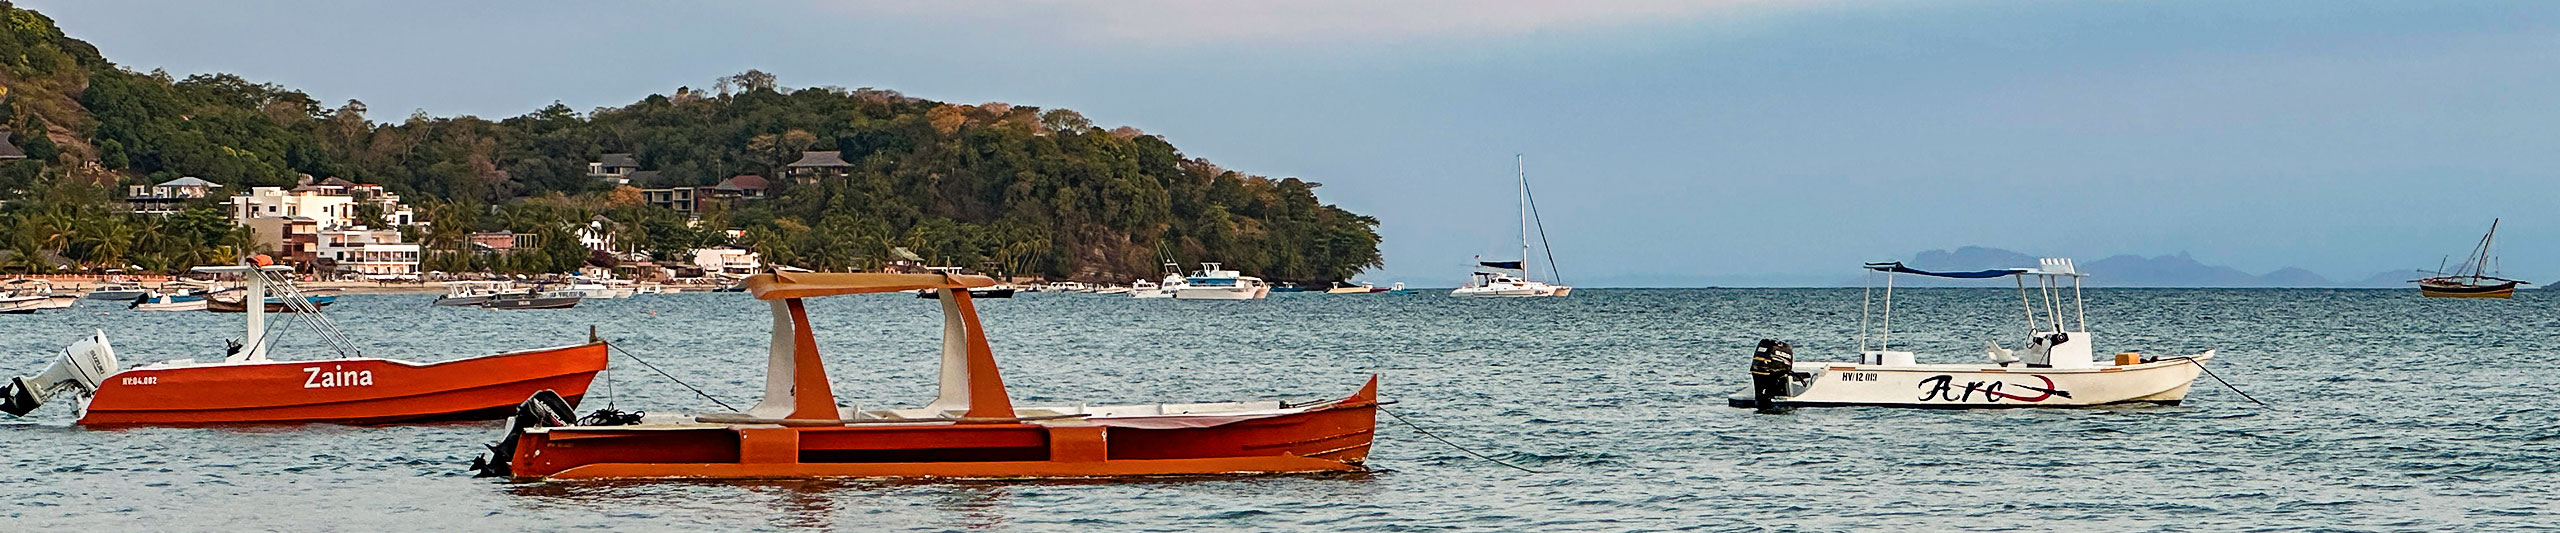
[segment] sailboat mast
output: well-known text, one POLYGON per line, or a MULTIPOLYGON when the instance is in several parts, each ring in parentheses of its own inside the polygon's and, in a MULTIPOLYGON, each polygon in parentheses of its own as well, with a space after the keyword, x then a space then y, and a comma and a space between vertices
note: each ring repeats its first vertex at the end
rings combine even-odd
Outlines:
POLYGON ((1519 182, 1519 207, 1521 244, 1520 265, 1523 279, 1528 278, 1527 266, 1530 260, 1529 231, 1530 222, 1528 208, 1528 187, 1526 183, 1524 161, 1524 154, 1515 154, 1515 169, 1519 182))
POLYGON ((2475 280, 2485 275, 2488 260, 2495 233, 2500 220, 2493 218, 2493 223, 2487 234, 2485 234, 2478 248, 2475 252, 2474 269, 2472 276, 2475 280))

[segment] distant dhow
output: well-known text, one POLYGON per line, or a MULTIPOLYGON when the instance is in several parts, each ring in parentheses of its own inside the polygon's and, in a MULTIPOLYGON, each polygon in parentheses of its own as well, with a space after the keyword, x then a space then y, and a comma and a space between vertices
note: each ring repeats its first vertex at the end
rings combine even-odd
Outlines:
POLYGON ((2423 296, 2433 298, 2512 298, 2517 286, 2531 283, 2489 275, 2492 264, 2496 259, 2491 253, 2499 220, 2494 218, 2489 231, 2479 240, 2471 254, 2466 256, 2466 262, 2454 268, 2452 274, 2446 274, 2441 265, 2434 276, 2415 280, 2423 296))

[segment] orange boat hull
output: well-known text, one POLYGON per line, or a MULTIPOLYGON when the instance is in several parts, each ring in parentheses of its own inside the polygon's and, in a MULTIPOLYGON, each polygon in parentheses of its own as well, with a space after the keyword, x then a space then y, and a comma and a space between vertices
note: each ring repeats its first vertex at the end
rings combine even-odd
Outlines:
POLYGON ((1376 406, 1374 380, 1357 395, 1323 408, 1202 428, 1140 429, 1076 421, 1037 423, 819 426, 742 425, 554 428, 520 435, 510 464, 512 476, 522 479, 739 479, 841 477, 952 478, 1068 478, 1334 472, 1360 472, 1374 437, 1376 406))
POLYGON ((511 414, 518 403, 536 391, 551 389, 573 402, 585 393, 594 375, 607 365, 607 345, 592 344, 501 354, 427 364, 372 358, 223 364, 128 370, 109 376, 90 400, 79 423, 87 425, 191 425, 257 423, 378 423, 501 419, 511 414))

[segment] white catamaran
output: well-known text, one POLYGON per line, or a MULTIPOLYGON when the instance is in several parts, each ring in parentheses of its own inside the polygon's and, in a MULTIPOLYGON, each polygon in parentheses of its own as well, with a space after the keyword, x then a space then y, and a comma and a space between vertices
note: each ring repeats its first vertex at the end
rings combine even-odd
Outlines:
POLYGON ((1779 340, 1762 340, 1751 363, 1752 386, 1729 400, 1733 407, 1781 408, 1789 407, 1864 406, 1939 408, 2068 407, 2129 403, 2178 404, 2186 397, 2193 381, 2216 353, 2212 350, 2190 355, 2116 354, 2111 362, 2095 359, 2081 295, 2081 274, 2069 259, 2043 259, 2039 268, 2015 268, 1965 272, 1933 272, 1909 268, 1898 262, 1866 264, 1865 269, 1886 274, 1881 324, 1869 329, 1862 311, 1859 362, 1794 361, 1791 347, 1779 340), (1894 274, 1964 279, 2016 278, 2026 321, 2024 346, 2014 351, 1990 341, 1984 353, 1990 361, 1977 363, 1918 363, 1913 352, 1892 350, 1889 341, 1894 274), (1877 345, 1867 345, 1869 332, 1877 333, 1877 345))
POLYGON ((1515 155, 1515 169, 1519 177, 1521 259, 1517 261, 1485 261, 1479 256, 1476 261, 1477 266, 1466 285, 1452 291, 1451 295, 1461 297, 1561 297, 1569 294, 1573 288, 1561 284, 1560 276, 1556 275, 1551 247, 1544 237, 1542 220, 1537 223, 1540 245, 1546 245, 1551 275, 1559 278, 1555 284, 1530 279, 1528 268, 1530 256, 1530 234, 1536 211, 1520 156, 1515 155))

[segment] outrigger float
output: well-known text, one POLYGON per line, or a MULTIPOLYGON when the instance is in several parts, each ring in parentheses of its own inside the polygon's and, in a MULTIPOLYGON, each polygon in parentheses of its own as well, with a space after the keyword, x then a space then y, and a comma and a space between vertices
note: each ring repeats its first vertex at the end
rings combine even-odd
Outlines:
MULTIPOLYGON (((2044 259, 2040 267, 1960 272, 1933 272, 1909 268, 1897 262, 1866 264, 1866 270, 1886 275, 1881 324, 1871 330, 1862 311, 1859 362, 1797 362, 1787 342, 1762 339, 1753 357, 1753 386, 1728 400, 1732 407, 1770 409, 1794 407, 1868 406, 1922 408, 2076 407, 2134 403, 2175 405, 2183 401, 2204 363, 2214 358, 2215 351, 2165 357, 2119 352, 2110 364, 2094 359, 2081 291, 2082 275, 2069 259, 2044 259), (2027 321, 2025 347, 2014 351, 1987 341, 1988 363, 1954 364, 1921 364, 1913 352, 1892 350, 1889 343, 1894 274, 1963 279, 2016 278, 2027 321), (1866 345, 1868 332, 1877 332, 1878 342, 1871 351, 1866 345), (2063 312, 2068 310, 2072 319, 2067 330, 2063 312)), ((1874 309, 1872 297, 1863 307, 1874 309)))
POLYGON ((246 301, 265 301, 285 307, 343 357, 325 360, 279 361, 267 358, 273 339, 266 324, 267 306, 245 305, 246 336, 234 343, 223 359, 208 362, 180 359, 121 369, 106 335, 99 331, 65 349, 47 371, 0 384, 0 410, 21 417, 58 395, 77 394, 83 399, 78 423, 85 425, 193 425, 259 423, 383 423, 505 419, 525 395, 549 389, 573 401, 584 394, 595 374, 607 366, 606 346, 599 342, 430 363, 366 357, 286 279, 290 266, 197 267, 198 272, 242 275, 246 301))
POLYGON ((631 425, 600 425, 600 417, 577 423, 573 412, 542 394, 526 401, 510 429, 474 467, 483 475, 528 480, 623 479, 736 479, 850 477, 901 478, 1066 478, 1362 471, 1375 432, 1377 377, 1347 397, 1303 403, 1277 401, 1101 406, 1017 407, 1009 396, 974 305, 970 290, 995 285, 989 277, 957 274, 783 273, 754 275, 745 282, 749 293, 769 303, 773 319, 764 399, 746 412, 690 416, 649 413, 631 425), (825 296, 936 290, 944 318, 938 397, 919 409, 840 408, 818 350, 804 299, 825 296))

